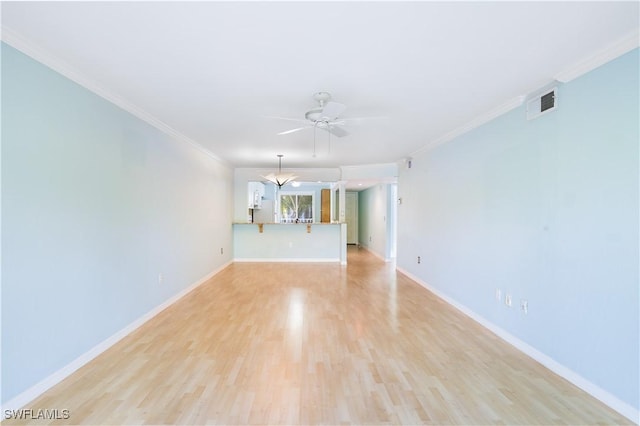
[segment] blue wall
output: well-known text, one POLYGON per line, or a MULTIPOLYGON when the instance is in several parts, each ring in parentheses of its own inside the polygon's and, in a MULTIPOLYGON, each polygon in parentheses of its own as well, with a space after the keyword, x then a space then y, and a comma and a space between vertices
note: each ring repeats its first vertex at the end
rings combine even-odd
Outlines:
POLYGON ((389 195, 390 185, 386 184, 380 184, 359 192, 358 193, 358 223, 359 243, 363 246, 383 259, 389 259, 389 234, 388 223, 390 215, 389 209, 392 202, 389 195))
POLYGON ((61 368, 160 304, 231 260, 232 170, 187 144, 176 140, 8 46, 2 43, 2 402, 6 402, 61 368))
POLYGON ((465 307, 543 353, 635 409, 639 408, 639 225, 639 57, 637 49, 558 88, 558 109, 528 122, 524 105, 454 140, 413 158, 413 168, 400 171, 399 196, 404 200, 398 211, 398 266, 465 307), (513 296, 514 306, 509 309, 495 298, 496 287, 513 296), (518 307, 520 299, 528 299, 530 312, 524 316, 518 307), (417 256, 423 257, 420 266, 416 261, 417 256))

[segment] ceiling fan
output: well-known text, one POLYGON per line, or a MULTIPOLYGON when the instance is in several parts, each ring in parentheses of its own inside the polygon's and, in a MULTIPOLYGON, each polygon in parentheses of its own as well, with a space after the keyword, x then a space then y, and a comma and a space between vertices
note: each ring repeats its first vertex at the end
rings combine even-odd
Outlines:
POLYGON ((285 135, 307 129, 314 129, 319 128, 326 131, 335 136, 344 137, 350 134, 343 128, 339 126, 345 125, 345 119, 340 119, 340 114, 342 114, 346 108, 346 105, 331 101, 331 95, 326 92, 316 92, 313 96, 319 105, 305 112, 305 120, 281 117, 273 117, 273 118, 299 122, 304 124, 303 126, 291 129, 278 133, 278 135, 285 135))

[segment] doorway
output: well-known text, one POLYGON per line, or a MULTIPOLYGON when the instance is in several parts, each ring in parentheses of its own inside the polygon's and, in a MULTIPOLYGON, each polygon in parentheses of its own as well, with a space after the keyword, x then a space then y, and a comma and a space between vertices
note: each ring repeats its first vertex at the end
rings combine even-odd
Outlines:
POLYGON ((345 218, 347 225, 347 244, 358 244, 358 192, 346 192, 346 198, 345 202, 346 206, 345 212, 346 216, 345 218))

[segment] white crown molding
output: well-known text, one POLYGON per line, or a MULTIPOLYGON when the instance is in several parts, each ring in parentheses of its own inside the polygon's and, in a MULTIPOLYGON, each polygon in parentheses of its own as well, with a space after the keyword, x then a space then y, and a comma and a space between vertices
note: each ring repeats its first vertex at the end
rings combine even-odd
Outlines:
POLYGON ((580 62, 569 68, 559 73, 555 76, 555 80, 565 83, 583 75, 592 70, 636 48, 640 47, 640 30, 638 28, 625 37, 610 45, 606 48, 584 59, 580 62))
POLYGON ((64 61, 51 55, 10 28, 2 25, 0 35, 0 40, 76 83, 112 103, 178 141, 187 143, 202 153, 223 164, 229 166, 227 162, 214 154, 192 139, 182 134, 165 123, 122 97, 106 89, 77 71, 70 65, 64 61))
POLYGON ((572 370, 489 321, 464 305, 459 303, 411 273, 397 266, 397 271, 414 281, 444 301, 499 337, 506 342, 544 366, 554 373, 562 377, 619 413, 635 423, 640 419, 640 411, 603 389, 584 378, 572 370))
MULTIPOLYGON (((636 29, 631 33, 604 49, 594 54, 562 72, 558 73, 553 79, 559 82, 566 83, 636 48, 640 47, 640 30, 636 29)), ((508 101, 501 105, 428 143, 419 149, 411 153, 410 156, 414 156, 430 150, 439 145, 449 142, 457 137, 474 129, 521 105, 528 95, 522 95, 508 101)))
POLYGON ((415 156, 454 139, 512 110, 522 105, 526 96, 518 96, 481 115, 461 126, 443 135, 417 150, 411 153, 410 156, 415 156))

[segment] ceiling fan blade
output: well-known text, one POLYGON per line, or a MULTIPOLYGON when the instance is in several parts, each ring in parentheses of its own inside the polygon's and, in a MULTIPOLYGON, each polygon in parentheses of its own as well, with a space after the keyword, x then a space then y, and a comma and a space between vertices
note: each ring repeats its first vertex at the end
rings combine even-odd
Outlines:
POLYGON ((278 133, 277 135, 284 135, 296 132, 302 130, 306 129, 311 128, 310 126, 306 126, 304 127, 303 127, 292 129, 278 133))
POLYGON ((341 118, 341 121, 348 122, 356 122, 370 120, 387 120, 390 118, 387 116, 367 116, 363 117, 353 117, 341 118))
POLYGON ((318 126, 316 127, 330 133, 335 136, 339 137, 343 137, 348 135, 350 134, 346 130, 339 126, 332 123, 331 124, 327 126, 327 125, 318 126))
POLYGON ((282 120, 298 122, 299 123, 307 123, 308 121, 304 119, 291 118, 287 117, 271 116, 262 116, 265 118, 282 120))
POLYGON ((348 136, 350 134, 345 129, 337 125, 331 125, 328 130, 331 134, 340 137, 348 136))
POLYGON ((323 109, 322 114, 323 119, 330 121, 337 119, 342 112, 346 109, 345 105, 335 102, 327 102, 323 109))

